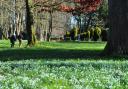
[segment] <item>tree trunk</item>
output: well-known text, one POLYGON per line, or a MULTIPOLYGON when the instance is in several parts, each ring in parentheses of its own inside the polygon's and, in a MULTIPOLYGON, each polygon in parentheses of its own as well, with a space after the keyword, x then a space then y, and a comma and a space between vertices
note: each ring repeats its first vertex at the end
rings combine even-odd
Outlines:
POLYGON ((49 30, 47 36, 47 41, 50 41, 52 33, 52 19, 53 21, 52 15, 52 11, 50 11, 49 14, 50 14, 49 25, 49 30))
POLYGON ((108 54, 111 55, 127 55, 128 53, 128 1, 126 0, 109 0, 109 16, 110 26, 109 35, 108 42, 105 48, 104 53, 108 55, 108 54))
POLYGON ((27 30, 28 41, 27 46, 33 46, 34 44, 33 43, 33 39, 32 28, 33 20, 32 22, 33 18, 32 20, 32 14, 31 14, 29 5, 28 0, 25 0, 26 8, 26 32, 27 30))
POLYGON ((81 17, 82 16, 78 15, 78 20, 77 18, 78 26, 78 27, 80 31, 79 33, 81 34, 82 33, 81 22, 81 17))
POLYGON ((92 13, 90 13, 89 18, 86 25, 85 26, 85 31, 87 31, 89 27, 90 23, 92 19, 92 13))

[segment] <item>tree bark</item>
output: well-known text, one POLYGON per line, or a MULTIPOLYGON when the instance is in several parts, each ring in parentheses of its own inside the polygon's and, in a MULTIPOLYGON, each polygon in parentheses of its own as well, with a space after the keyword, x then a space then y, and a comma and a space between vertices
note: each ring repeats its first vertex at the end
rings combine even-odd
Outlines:
POLYGON ((28 39, 28 40, 27 46, 31 46, 35 44, 33 44, 33 39, 32 26, 33 22, 32 15, 30 11, 29 3, 28 0, 25 0, 26 10, 26 28, 28 39))
POLYGON ((109 35, 108 42, 104 50, 104 54, 115 55, 127 55, 128 53, 128 0, 109 0, 109 19, 110 23, 109 27, 110 25, 109 35))
POLYGON ((47 36, 47 41, 49 42, 51 38, 52 32, 52 26, 53 16, 52 18, 53 11, 51 11, 53 10, 49 11, 50 16, 49 21, 49 30, 47 36))

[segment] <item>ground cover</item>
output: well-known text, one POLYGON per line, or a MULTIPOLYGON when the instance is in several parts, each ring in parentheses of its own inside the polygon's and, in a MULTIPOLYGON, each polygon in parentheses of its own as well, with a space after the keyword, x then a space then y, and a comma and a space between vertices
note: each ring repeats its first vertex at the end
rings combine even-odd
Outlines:
POLYGON ((1 59, 0 66, 0 89, 127 89, 128 87, 128 64, 127 57, 102 57, 98 55, 102 52, 102 51, 106 43, 102 42, 49 42, 39 42, 35 47, 29 48, 25 48, 24 49, 26 41, 20 49, 17 42, 15 48, 10 48, 9 41, 0 41, 0 61, 1 59))

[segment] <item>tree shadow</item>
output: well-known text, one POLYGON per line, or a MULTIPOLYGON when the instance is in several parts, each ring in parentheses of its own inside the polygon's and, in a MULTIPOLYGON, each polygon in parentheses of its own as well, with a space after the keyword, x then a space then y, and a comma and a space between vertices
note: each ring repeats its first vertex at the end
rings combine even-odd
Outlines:
POLYGON ((43 48, 45 49, 39 48, 21 48, 17 49, 13 48, 15 49, 8 49, 0 50, 0 61, 6 61, 21 60, 25 60, 34 59, 39 60, 37 59, 41 60, 39 59, 46 60, 122 60, 120 61, 124 60, 127 60, 128 58, 128 56, 103 56, 99 55, 101 54, 103 50, 83 50, 67 49, 47 49, 43 48))
POLYGON ((1 61, 14 60, 19 60, 34 59, 44 59, 48 60, 53 59, 60 60, 75 59, 95 59, 95 60, 99 58, 100 57, 99 54, 100 54, 102 50, 73 50, 67 49, 69 50, 65 49, 67 50, 63 49, 41 49, 37 48, 39 49, 11 49, 1 50, 0 53, 0 59, 1 61))

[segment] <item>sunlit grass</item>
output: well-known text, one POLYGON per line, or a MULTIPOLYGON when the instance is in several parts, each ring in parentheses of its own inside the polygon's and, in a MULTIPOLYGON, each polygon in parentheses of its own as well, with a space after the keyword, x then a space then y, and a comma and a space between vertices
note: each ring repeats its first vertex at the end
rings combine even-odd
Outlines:
POLYGON ((92 58, 93 57, 97 56, 101 53, 104 48, 106 43, 102 42, 37 42, 37 43, 34 47, 30 47, 26 48, 27 41, 23 41, 23 43, 21 47, 19 49, 18 44, 18 42, 16 42, 16 44, 14 48, 10 48, 10 44, 9 40, 5 41, 1 40, 3 41, 0 41, 0 58, 3 58, 0 60, 21 60, 25 59, 23 60, 30 59, 58 59, 62 60, 67 59, 76 59, 81 58, 86 59, 90 57, 92 58))
MULTIPOLYGON (((96 50, 101 49, 99 50, 103 49, 106 43, 104 42, 37 42, 37 45, 36 43, 35 47, 32 48, 41 48, 56 49, 78 49, 83 50, 88 49, 92 50, 90 49, 98 49, 96 50)), ((0 43, 0 47, 3 48, 8 48, 6 49, 10 48, 10 41, 8 40, 4 41, 6 40, 1 40, 0 43)), ((27 41, 23 41, 21 48, 25 48, 27 44, 27 41)), ((17 40, 15 47, 16 48, 20 48, 18 46, 18 42, 17 40)))

